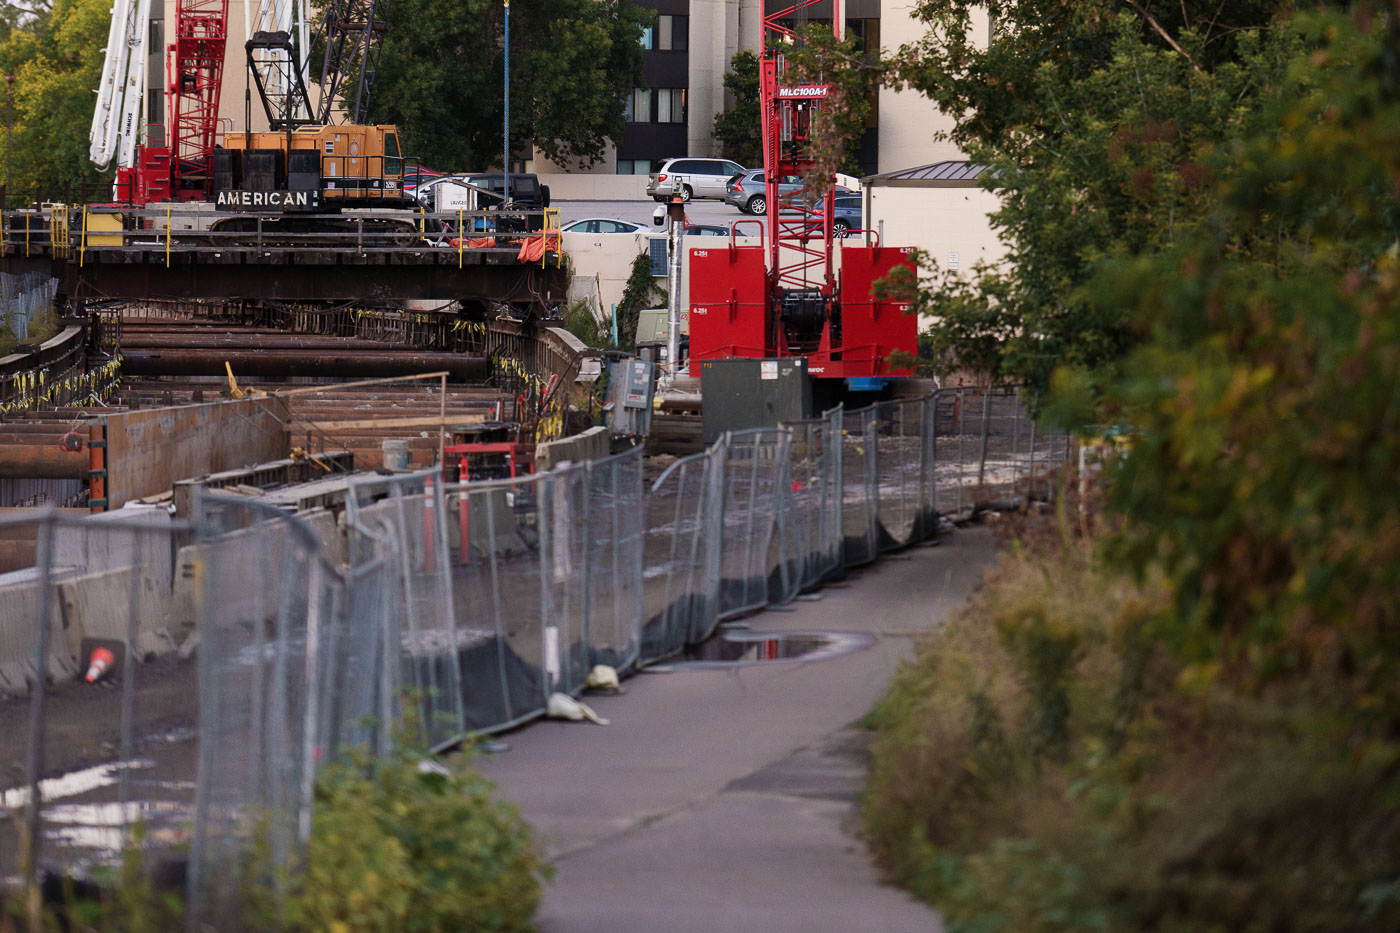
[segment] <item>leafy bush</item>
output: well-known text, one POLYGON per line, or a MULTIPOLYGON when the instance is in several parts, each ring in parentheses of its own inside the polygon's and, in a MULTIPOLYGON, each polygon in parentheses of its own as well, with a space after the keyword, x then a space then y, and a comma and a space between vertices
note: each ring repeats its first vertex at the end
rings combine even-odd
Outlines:
POLYGON ((970 605, 943 629, 925 638, 869 720, 877 733, 864 811, 867 834, 878 859, 895 879, 941 910, 950 933, 1006 931, 1150 930, 1177 933, 1204 930, 1278 931, 1395 929, 1400 918, 1400 805, 1394 798, 1397 755, 1394 747, 1369 744, 1357 759, 1338 758, 1320 721, 1279 693, 1256 697, 1235 692, 1174 657, 1162 641, 1172 605, 1166 579, 1155 573, 1139 584, 1104 560, 1101 547, 1082 540, 1064 510, 1048 526, 1013 543, 970 605))
POLYGON ((530 931, 548 866, 542 860, 529 829, 514 807, 493 797, 493 784, 469 768, 455 768, 448 774, 420 770, 416 755, 400 753, 375 761, 356 760, 328 767, 318 776, 312 834, 304 873, 294 881, 286 915, 292 929, 352 931, 530 931))
POLYGON ((619 349, 634 350, 640 310, 668 301, 668 292, 658 285, 651 273, 651 262, 648 253, 640 253, 634 260, 622 297, 615 310, 618 325, 619 349))
POLYGON ((565 313, 563 322, 566 329, 590 348, 603 348, 611 346, 610 318, 605 317, 601 322, 595 316, 591 306, 587 301, 579 300, 570 305, 565 313))

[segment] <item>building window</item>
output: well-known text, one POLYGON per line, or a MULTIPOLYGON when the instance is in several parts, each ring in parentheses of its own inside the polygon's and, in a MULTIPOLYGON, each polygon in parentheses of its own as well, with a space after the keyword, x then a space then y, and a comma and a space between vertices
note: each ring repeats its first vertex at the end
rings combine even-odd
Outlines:
POLYGON ((685 89, 658 89, 657 94, 657 123, 685 123, 685 89))
MULTIPOLYGON (((159 88, 151 88, 147 90, 148 97, 146 115, 146 124, 163 124, 165 119, 164 110, 164 97, 163 90, 159 88)), ((163 145, 163 143, 149 143, 153 145, 163 145)))
POLYGON ((652 169, 652 164, 650 159, 619 159, 617 165, 617 174, 624 175, 640 175, 649 174, 652 169))
POLYGON ((663 15, 658 16, 655 47, 658 50, 668 50, 683 51, 688 49, 688 16, 663 15))
POLYGON ((630 123, 647 123, 652 121, 651 94, 651 89, 635 88, 624 102, 624 119, 630 123))
POLYGON ((654 27, 648 26, 643 29, 640 41, 641 47, 645 50, 652 50, 654 46, 654 27))

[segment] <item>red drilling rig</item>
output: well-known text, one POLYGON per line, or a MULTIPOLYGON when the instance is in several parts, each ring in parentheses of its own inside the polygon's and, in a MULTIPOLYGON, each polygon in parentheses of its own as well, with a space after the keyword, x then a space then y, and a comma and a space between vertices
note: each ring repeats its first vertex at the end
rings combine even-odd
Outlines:
MULTIPOLYGON (((874 298, 872 285, 899 264, 913 268, 912 247, 884 247, 873 230, 850 231, 838 241, 833 226, 834 189, 819 192, 806 183, 799 190, 780 193, 779 182, 787 176, 809 177, 815 163, 810 146, 815 117, 839 91, 829 84, 786 84, 784 50, 801 39, 789 24, 795 15, 821 0, 800 0, 789 7, 763 15, 760 77, 763 160, 768 210, 765 221, 738 221, 727 247, 693 250, 690 269, 690 375, 701 376, 705 361, 736 357, 765 358, 804 357, 811 376, 829 380, 859 380, 911 374, 889 366, 891 352, 917 353, 917 321, 905 303, 874 298), (761 224, 764 242, 758 246, 736 246, 733 233, 746 223, 761 224), (840 274, 835 273, 837 243, 840 249, 840 274), (869 238, 871 245, 855 245, 869 238)), ((833 31, 840 20, 840 0, 832 0, 833 31)))
POLYGON ((212 154, 215 146, 220 92, 226 44, 228 0, 178 0, 175 39, 167 48, 167 84, 169 100, 169 146, 143 145, 136 149, 136 166, 118 168, 116 190, 118 199, 142 204, 157 201, 209 199, 213 178, 212 154))

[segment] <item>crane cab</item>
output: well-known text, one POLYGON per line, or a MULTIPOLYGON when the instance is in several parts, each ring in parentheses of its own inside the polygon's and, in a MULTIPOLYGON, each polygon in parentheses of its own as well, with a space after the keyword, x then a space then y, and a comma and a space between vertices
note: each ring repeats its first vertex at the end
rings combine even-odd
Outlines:
POLYGON ((221 148, 214 151, 214 197, 217 208, 231 210, 321 210, 345 207, 405 207, 413 202, 403 191, 403 161, 395 125, 352 125, 303 126, 290 132, 228 133, 221 148))

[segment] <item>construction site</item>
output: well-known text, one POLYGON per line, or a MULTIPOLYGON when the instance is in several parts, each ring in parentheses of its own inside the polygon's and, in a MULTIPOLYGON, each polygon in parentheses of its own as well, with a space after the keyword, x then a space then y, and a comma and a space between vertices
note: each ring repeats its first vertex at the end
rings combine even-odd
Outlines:
MULTIPOLYGON (((394 128, 365 123, 377 53, 376 4, 331 3, 318 21, 296 4, 265 4, 265 26, 246 40, 247 65, 272 130, 220 133, 215 117, 226 55, 226 2, 179 0, 165 124, 135 131, 140 92, 123 86, 144 56, 146 0, 117 3, 93 133, 93 161, 117 165, 112 191, 88 200, 0 206, 0 268, 7 314, 55 320, 56 334, 0 357, 0 790, 15 819, 0 823, 0 883, 17 890, 51 877, 83 877, 119 856, 138 822, 159 857, 178 864, 191 926, 239 912, 250 813, 273 813, 271 851, 287 864, 307 836, 315 769, 351 749, 384 750, 412 705, 424 745, 436 752, 552 714, 560 698, 578 697, 600 666, 624 677, 708 642, 723 622, 792 601, 891 551, 930 542, 976 510, 1027 495, 1077 449, 1068 435, 1038 429, 1015 391, 940 386, 891 360, 917 353, 914 319, 872 284, 910 257, 899 246, 835 235, 831 192, 812 191, 683 264, 680 187, 656 215, 666 237, 672 301, 659 352, 645 358, 585 345, 561 324, 569 282, 556 209, 477 185, 448 207, 414 201, 394 128), (319 79, 300 50, 334 48, 319 79), (689 307, 678 309, 681 278, 691 279, 689 307)), ((763 76, 765 160, 776 205, 777 178, 811 171, 804 144, 827 88, 784 86, 779 56, 766 57, 763 76)))

